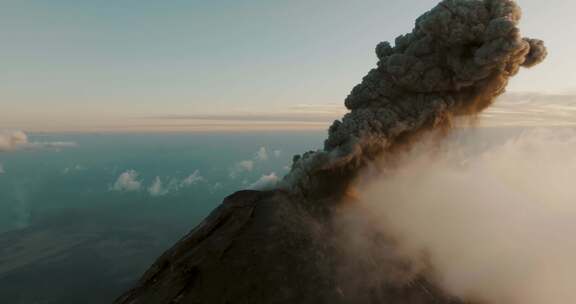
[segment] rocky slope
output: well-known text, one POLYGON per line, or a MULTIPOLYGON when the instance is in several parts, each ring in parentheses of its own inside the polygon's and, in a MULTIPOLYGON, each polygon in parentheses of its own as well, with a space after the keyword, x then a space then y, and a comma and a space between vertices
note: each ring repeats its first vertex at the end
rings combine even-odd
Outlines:
POLYGON ((375 265, 358 265, 357 269, 347 273, 354 276, 342 277, 339 247, 332 242, 333 231, 329 221, 330 215, 305 210, 295 197, 280 191, 240 191, 230 196, 204 221, 159 258, 141 279, 137 286, 119 298, 116 304, 173 303, 333 303, 392 303, 413 304, 436 303, 457 303, 437 290, 424 279, 416 277, 405 282, 399 282, 396 277, 399 269, 406 266, 401 263, 395 265, 389 260, 374 261, 375 265), (389 269, 389 272, 379 270, 380 277, 371 279, 371 284, 353 284, 364 280, 362 270, 366 266, 375 269, 389 269))

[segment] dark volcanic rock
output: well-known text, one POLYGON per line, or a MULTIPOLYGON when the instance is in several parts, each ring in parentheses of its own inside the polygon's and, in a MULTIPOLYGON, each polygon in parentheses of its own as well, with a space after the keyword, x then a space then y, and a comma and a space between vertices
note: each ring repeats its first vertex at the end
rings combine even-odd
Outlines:
MULTIPOLYGON (((339 283, 338 274, 339 265, 337 249, 330 237, 329 217, 320 213, 312 213, 302 207, 297 198, 280 191, 261 192, 257 191, 240 191, 226 198, 223 204, 197 227, 159 258, 140 280, 137 286, 118 299, 116 304, 171 303, 325 303, 392 303, 413 304, 436 303, 456 303, 440 293, 423 279, 414 280, 402 286, 393 284, 389 274, 383 272, 378 288, 356 284, 354 292, 339 283)), ((358 277, 346 279, 362 281, 362 273, 357 273, 358 277)))

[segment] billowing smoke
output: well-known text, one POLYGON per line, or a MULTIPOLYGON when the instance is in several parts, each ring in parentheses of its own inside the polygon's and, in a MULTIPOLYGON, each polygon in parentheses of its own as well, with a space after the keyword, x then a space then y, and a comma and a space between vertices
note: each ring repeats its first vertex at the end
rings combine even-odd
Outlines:
MULTIPOLYGON (((573 291, 576 268, 576 244, 573 240, 576 230, 576 189, 572 183, 576 178, 576 131, 554 129, 532 131, 476 154, 469 153, 470 147, 458 143, 443 145, 417 144, 413 151, 403 156, 397 169, 363 180, 369 183, 359 186, 357 199, 340 218, 347 241, 347 248, 356 251, 352 258, 361 259, 376 255, 381 259, 391 255, 390 247, 383 247, 366 235, 379 233, 389 238, 388 244, 394 244, 392 251, 410 261, 411 273, 405 272, 412 280, 419 274, 424 274, 450 294, 473 303, 544 304, 576 303, 576 296, 573 291)), ((370 278, 365 273, 361 278, 370 278)))
POLYGON ((396 38, 394 46, 385 41, 376 46, 377 67, 371 70, 346 98, 345 105, 351 111, 331 126, 323 150, 306 153, 295 157, 291 172, 284 179, 283 186, 310 199, 341 197, 360 170, 376 159, 394 153, 430 130, 446 130, 450 128, 454 117, 474 116, 494 102, 495 98, 503 93, 510 77, 515 75, 521 67, 531 67, 541 62, 547 53, 542 41, 522 37, 517 26, 521 13, 515 2, 508 0, 445 0, 417 19, 413 31, 396 38))
POLYGON ((515 2, 508 0, 445 0, 417 19, 413 31, 398 37, 393 44, 382 42, 376 48, 378 63, 352 91, 345 101, 348 113, 331 126, 323 150, 308 152, 295 158, 290 172, 280 186, 302 197, 313 210, 321 210, 321 214, 331 214, 331 238, 343 262, 336 276, 343 294, 359 299, 367 296, 365 290, 378 290, 383 283, 400 285, 422 284, 423 288, 439 288, 447 294, 466 301, 511 304, 554 303, 573 298, 570 294, 570 275, 576 272, 576 264, 569 261, 576 251, 570 240, 570 232, 576 231, 569 214, 576 214, 576 209, 569 206, 576 193, 569 184, 574 178, 574 167, 560 160, 550 165, 549 158, 575 160, 566 150, 575 151, 576 146, 562 146, 562 141, 536 143, 536 150, 530 150, 536 137, 526 137, 475 157, 464 158, 442 145, 457 120, 474 120, 504 92, 509 80, 522 67, 533 67, 545 59, 547 52, 542 41, 523 37, 517 26, 522 14, 515 2), (558 145, 558 155, 552 155, 540 147, 558 145))

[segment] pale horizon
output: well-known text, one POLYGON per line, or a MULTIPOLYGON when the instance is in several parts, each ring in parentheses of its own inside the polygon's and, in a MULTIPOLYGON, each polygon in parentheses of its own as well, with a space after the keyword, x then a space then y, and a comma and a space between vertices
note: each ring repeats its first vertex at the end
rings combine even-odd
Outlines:
MULTIPOLYGON (((225 5, 197 1, 160 4, 150 1, 79 3, 53 1, 48 5, 35 1, 17 3, 2 7, 1 16, 11 26, 0 29, 0 36, 5 42, 0 54, 5 59, 0 94, 0 129, 23 130, 30 132, 181 132, 279 130, 324 130, 345 112, 343 101, 353 87, 376 62, 374 47, 379 41, 390 40, 412 28, 414 18, 436 1, 393 1, 367 0, 354 4, 343 1, 320 1, 312 4, 296 1, 281 4, 252 0, 241 3, 230 2, 225 5), (165 117, 189 117, 176 119, 165 117)), ((537 102, 559 103, 555 113, 561 114, 559 108, 572 112, 576 101, 576 64, 571 58, 576 51, 576 47, 567 37, 575 33, 575 25, 557 21, 570 19, 576 4, 559 0, 545 2, 518 1, 523 9, 522 29, 525 33, 544 39, 551 50, 547 60, 536 70, 529 70, 512 80, 507 94, 498 99, 496 107, 508 108, 508 95, 564 96, 561 101, 541 100, 537 102)), ((526 106, 505 117, 507 124, 532 125, 536 119, 525 120, 538 110, 526 106)), ((568 115, 551 115, 536 125, 572 125, 568 115)), ((486 125, 491 126, 502 119, 493 117, 500 111, 487 112, 486 125)))

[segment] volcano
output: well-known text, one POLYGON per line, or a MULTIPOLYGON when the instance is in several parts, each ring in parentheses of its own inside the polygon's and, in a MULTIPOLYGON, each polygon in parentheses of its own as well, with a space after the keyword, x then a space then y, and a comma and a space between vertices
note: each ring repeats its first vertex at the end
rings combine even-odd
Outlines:
POLYGON ((166 303, 395 303, 401 304, 464 303, 446 294, 433 283, 432 269, 418 267, 396 252, 394 240, 378 230, 358 230, 358 236, 371 244, 364 250, 347 250, 355 246, 353 233, 342 234, 343 225, 334 216, 346 211, 346 206, 354 203, 353 186, 361 173, 369 167, 381 170, 392 170, 394 157, 425 135, 435 133, 442 135, 451 131, 455 118, 472 118, 491 105, 504 92, 509 79, 523 67, 530 68, 544 60, 547 52, 541 40, 522 37, 517 26, 521 16, 520 8, 511 0, 444 0, 416 20, 413 32, 397 37, 393 46, 387 42, 379 43, 376 48, 378 63, 352 91, 345 101, 348 113, 330 126, 324 149, 295 156, 291 170, 274 191, 241 191, 230 196, 205 220, 156 261, 135 287, 116 300, 117 304, 166 303))

